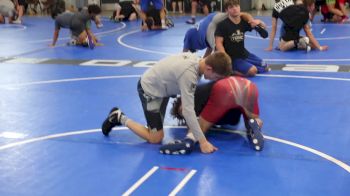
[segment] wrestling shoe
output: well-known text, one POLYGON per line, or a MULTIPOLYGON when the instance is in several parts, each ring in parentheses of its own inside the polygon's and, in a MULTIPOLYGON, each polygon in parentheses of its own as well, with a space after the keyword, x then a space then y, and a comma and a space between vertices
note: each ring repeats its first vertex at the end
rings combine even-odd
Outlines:
POLYGON ((87 41, 86 39, 87 44, 90 49, 94 49, 95 45, 93 39, 91 35, 87 34, 87 41))
POLYGON ((72 39, 68 42, 67 43, 68 46, 73 46, 77 45, 77 41, 75 39, 72 39))
POLYGON ((310 41, 308 37, 303 37, 299 39, 298 48, 303 49, 305 49, 306 53, 307 52, 311 51, 311 46, 309 45, 309 41, 310 41))
POLYGON ((115 107, 113 107, 108 116, 105 120, 102 125, 102 133, 106 136, 108 136, 114 126, 121 125, 121 119, 124 114, 119 108, 115 107))
POLYGON ((161 146, 160 149, 160 153, 163 154, 172 155, 185 154, 189 154, 193 151, 195 142, 193 140, 186 138, 187 139, 179 140, 175 140, 175 141, 161 146))
POLYGON ((196 20, 195 22, 195 18, 192 18, 186 21, 187 24, 193 24, 191 25, 195 24, 196 20))
POLYGON ((264 146, 264 138, 261 132, 260 127, 255 119, 250 119, 247 124, 247 136, 250 143, 253 148, 257 151, 262 151, 262 150, 264 146))

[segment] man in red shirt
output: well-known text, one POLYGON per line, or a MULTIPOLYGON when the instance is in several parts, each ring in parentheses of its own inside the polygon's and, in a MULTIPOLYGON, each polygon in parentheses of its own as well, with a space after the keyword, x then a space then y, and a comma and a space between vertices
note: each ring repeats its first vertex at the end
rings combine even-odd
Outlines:
MULTIPOLYGON (((264 143, 264 139, 260 129, 261 129, 263 123, 259 116, 258 93, 258 89, 254 83, 242 77, 236 76, 231 76, 215 82, 203 84, 197 87, 195 94, 195 110, 198 117, 199 115, 199 123, 203 132, 205 133, 214 125, 238 125, 241 115, 243 115, 247 132, 247 136, 251 145, 255 150, 260 151, 263 149, 264 143)), ((172 143, 164 145, 160 148, 160 152, 166 154, 187 154, 191 152, 194 146, 193 137, 191 133, 187 133, 186 139, 172 143)), ((177 99, 173 104, 172 115, 180 121, 178 122, 184 122, 181 112, 181 106, 180 99, 177 99)))

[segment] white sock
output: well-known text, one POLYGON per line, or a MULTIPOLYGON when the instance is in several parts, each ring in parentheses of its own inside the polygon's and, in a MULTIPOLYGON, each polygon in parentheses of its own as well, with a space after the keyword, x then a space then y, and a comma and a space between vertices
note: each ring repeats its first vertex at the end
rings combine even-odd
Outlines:
POLYGON ((192 132, 188 132, 186 136, 186 138, 193 140, 194 142, 198 142, 197 141, 194 136, 192 132))

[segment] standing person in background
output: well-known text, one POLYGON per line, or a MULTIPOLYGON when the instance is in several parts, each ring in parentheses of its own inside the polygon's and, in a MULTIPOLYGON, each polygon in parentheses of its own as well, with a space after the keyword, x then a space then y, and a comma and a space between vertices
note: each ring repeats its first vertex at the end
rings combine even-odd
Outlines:
POLYGON ((183 12, 183 0, 173 0, 171 1, 172 9, 172 13, 175 13, 176 11, 176 4, 178 7, 179 13, 182 14, 183 12))
POLYGON ((26 3, 25 0, 14 0, 14 2, 17 12, 18 16, 17 14, 17 18, 14 22, 13 20, 12 23, 17 24, 22 24, 22 18, 24 14, 25 6, 26 3))
POLYGON ((197 7, 199 3, 202 7, 203 13, 205 16, 209 14, 209 8, 211 5, 211 0, 191 0, 191 18, 185 22, 188 24, 194 24, 196 23, 197 7))

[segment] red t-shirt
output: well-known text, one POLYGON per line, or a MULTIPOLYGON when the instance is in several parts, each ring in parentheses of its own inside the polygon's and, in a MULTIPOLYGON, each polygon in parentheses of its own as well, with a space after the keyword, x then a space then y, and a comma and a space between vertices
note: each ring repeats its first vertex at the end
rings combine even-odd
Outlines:
POLYGON ((213 87, 210 94, 209 99, 206 105, 200 115, 204 119, 209 122, 214 123, 218 122, 229 110, 234 109, 240 109, 242 112, 245 118, 247 118, 246 110, 254 114, 259 115, 258 96, 258 90, 255 84, 245 78, 236 76, 231 76, 216 82, 213 87))

